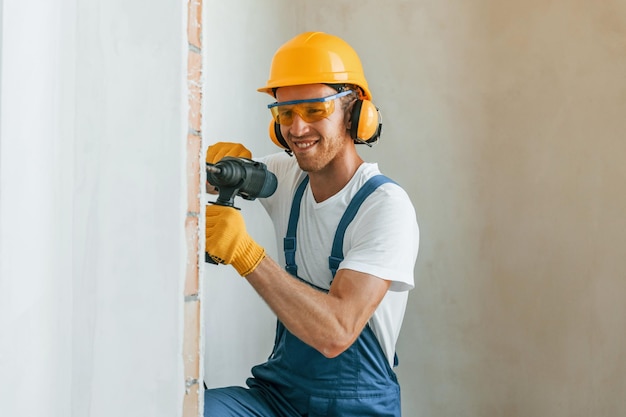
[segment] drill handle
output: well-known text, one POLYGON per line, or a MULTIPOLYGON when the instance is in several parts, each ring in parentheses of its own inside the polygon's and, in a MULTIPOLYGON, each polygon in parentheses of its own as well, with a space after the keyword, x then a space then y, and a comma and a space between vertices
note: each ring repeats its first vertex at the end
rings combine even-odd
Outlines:
POLYGON ((205 252, 205 262, 208 263, 217 265, 218 263, 212 258, 208 252, 205 252))
POLYGON ((218 205, 231 207, 240 210, 240 208, 234 206, 234 202, 235 196, 237 196, 239 192, 239 187, 219 186, 219 191, 218 196, 216 200, 213 204, 217 204, 218 205))

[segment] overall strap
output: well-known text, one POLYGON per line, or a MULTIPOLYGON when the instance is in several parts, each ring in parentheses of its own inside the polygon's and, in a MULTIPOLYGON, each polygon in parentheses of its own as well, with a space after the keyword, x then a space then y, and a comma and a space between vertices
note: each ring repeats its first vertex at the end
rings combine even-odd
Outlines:
POLYGON ((337 228, 333 242, 331 253, 329 257, 329 267, 334 278, 340 263, 344 260, 343 250, 343 245, 345 232, 349 224, 353 220, 362 204, 368 196, 372 193, 380 186, 386 183, 395 183, 392 179, 380 174, 369 179, 359 190, 352 199, 342 217, 337 228))
POLYGON ((294 195, 289 217, 287 233, 284 239, 284 249, 286 264, 285 270, 297 278, 297 266, 295 262, 296 242, 296 233, 300 212, 301 203, 304 192, 309 181, 309 177, 306 175, 298 186, 294 195))

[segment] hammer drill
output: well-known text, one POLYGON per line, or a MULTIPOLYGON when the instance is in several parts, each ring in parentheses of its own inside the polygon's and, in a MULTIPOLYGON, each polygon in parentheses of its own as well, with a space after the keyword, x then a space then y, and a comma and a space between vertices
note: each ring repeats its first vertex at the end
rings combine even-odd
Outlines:
MULTIPOLYGON (((231 207, 237 209, 234 205, 234 197, 239 196, 247 200, 253 200, 257 198, 265 198, 271 196, 275 191, 277 187, 277 180, 275 175, 267 169, 266 164, 246 158, 234 157, 225 157, 214 164, 206 163, 207 180, 211 185, 215 186, 219 193, 218 197, 214 204, 231 207)), ((205 255, 205 261, 209 263, 215 263, 207 252, 205 255)))

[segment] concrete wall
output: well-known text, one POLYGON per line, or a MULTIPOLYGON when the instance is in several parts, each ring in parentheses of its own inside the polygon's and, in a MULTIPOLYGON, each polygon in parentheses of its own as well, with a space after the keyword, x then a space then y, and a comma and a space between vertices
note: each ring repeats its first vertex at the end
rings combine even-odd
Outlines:
MULTIPOLYGON (((383 170, 406 187, 416 205, 423 240, 416 270, 417 288, 412 293, 398 349, 405 416, 619 416, 626 407, 626 310, 622 297, 626 290, 626 198, 622 191, 626 180, 624 131, 626 126, 626 3, 620 1, 594 2, 575 0, 509 2, 493 1, 373 1, 324 0, 311 3, 270 2, 262 7, 253 2, 239 1, 207 8, 209 39, 215 46, 208 84, 220 100, 228 99, 229 111, 219 109, 214 98, 207 101, 209 127, 216 133, 206 139, 243 141, 257 153, 273 150, 265 132, 269 116, 264 105, 270 101, 254 90, 266 80, 272 52, 291 36, 305 30, 323 30, 345 37, 361 55, 376 104, 382 109, 385 129, 380 145, 361 154, 368 160, 378 160, 383 170)), ((273 322, 262 302, 233 273, 207 268, 207 280, 213 302, 207 304, 207 382, 242 384, 250 366, 268 355, 273 322)), ((260 229, 264 214, 245 207, 244 212, 252 228, 260 229)), ((258 239, 273 245, 270 231, 257 231, 258 239)))
POLYGON ((186 51, 183 4, 173 2, 149 4, 137 1, 53 0, 22 1, 5 0, 2 5, 2 102, 0 154, 0 415, 14 417, 37 416, 55 417, 144 416, 181 416, 184 391, 182 344, 183 285, 186 259, 184 227, 186 210, 185 163, 187 120, 185 77, 186 51))

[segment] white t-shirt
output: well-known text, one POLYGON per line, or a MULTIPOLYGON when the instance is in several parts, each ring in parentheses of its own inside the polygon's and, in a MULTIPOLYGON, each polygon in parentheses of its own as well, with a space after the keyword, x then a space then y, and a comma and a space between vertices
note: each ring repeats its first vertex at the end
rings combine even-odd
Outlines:
MULTIPOLYGON (((344 260, 339 264, 339 269, 349 269, 373 275, 392 282, 390 288, 371 318, 369 324, 392 367, 396 344, 406 307, 408 291, 414 287, 413 273, 419 245, 419 231, 414 208, 406 192, 396 184, 386 183, 377 188, 362 204, 353 220, 346 229, 343 247, 344 260)), ((337 227, 341 218, 354 195, 368 179, 380 173, 377 164, 363 163, 349 182, 341 191, 321 203, 316 202, 308 184, 303 194, 297 231, 296 262, 299 277, 320 288, 328 289, 333 278, 329 268, 328 259, 337 227)), ((285 265, 285 260, 282 243, 287 231, 288 221, 294 193, 304 176, 295 159, 284 152, 257 159, 267 165, 269 170, 277 176, 278 182, 277 190, 271 197, 260 200, 273 221, 279 248, 279 262, 285 265)))

